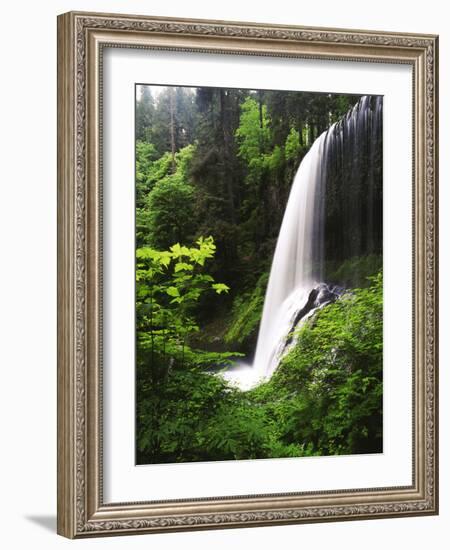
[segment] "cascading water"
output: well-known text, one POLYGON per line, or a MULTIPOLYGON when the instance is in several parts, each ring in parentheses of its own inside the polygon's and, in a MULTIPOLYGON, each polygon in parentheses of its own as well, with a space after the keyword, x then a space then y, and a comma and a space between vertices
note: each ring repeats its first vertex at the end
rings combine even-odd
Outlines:
POLYGON ((360 150, 365 154, 364 163, 368 166, 367 185, 369 194, 373 193, 372 168, 375 145, 381 134, 381 119, 382 97, 364 96, 344 118, 319 136, 303 159, 294 178, 279 234, 271 268, 264 304, 253 365, 240 364, 222 374, 228 381, 244 390, 250 388, 271 377, 283 355, 289 347, 289 335, 294 327, 302 323, 318 309, 338 298, 342 290, 337 287, 330 287, 323 282, 325 214, 328 179, 336 178, 336 174, 351 183, 353 173, 358 174, 360 150), (340 169, 336 171, 336 162, 340 165, 340 169))

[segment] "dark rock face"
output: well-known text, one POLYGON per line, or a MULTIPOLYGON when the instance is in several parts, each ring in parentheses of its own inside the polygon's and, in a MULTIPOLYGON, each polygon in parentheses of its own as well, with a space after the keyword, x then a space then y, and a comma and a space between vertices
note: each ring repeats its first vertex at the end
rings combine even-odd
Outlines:
MULTIPOLYGON (((322 187, 323 195, 320 199, 324 217, 324 256, 329 261, 341 262, 348 259, 369 254, 378 254, 382 253, 383 169, 383 98, 379 96, 364 96, 349 113, 327 132, 323 173, 325 183, 322 187)), ((327 273, 323 273, 321 279, 327 280, 327 273)))
POLYGON ((311 291, 307 301, 303 308, 298 311, 293 321, 289 337, 287 338, 285 346, 286 348, 292 341, 292 334, 299 322, 313 310, 321 306, 324 306, 335 301, 343 294, 344 290, 343 288, 335 285, 328 285, 325 283, 321 283, 311 291))

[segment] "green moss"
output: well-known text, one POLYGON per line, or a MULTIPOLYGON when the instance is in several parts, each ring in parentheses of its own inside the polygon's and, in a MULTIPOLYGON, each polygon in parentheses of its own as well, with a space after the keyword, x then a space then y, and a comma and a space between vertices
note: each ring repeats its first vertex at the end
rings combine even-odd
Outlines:
POLYGON ((325 271, 325 281, 341 285, 347 288, 353 288, 358 287, 362 288, 366 287, 370 284, 369 277, 377 273, 382 267, 382 255, 371 254, 369 255, 354 257, 341 262, 328 262, 325 271))
POLYGON ((225 343, 232 344, 247 348, 256 343, 257 334, 261 318, 268 278, 268 273, 263 273, 259 279, 254 289, 238 295, 234 299, 229 322, 229 326, 224 336, 225 343))

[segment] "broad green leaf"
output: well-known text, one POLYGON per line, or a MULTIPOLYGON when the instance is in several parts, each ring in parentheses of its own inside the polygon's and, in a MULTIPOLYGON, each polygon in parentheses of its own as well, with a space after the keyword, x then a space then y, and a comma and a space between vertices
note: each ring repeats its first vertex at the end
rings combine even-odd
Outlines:
POLYGON ((214 283, 216 284, 212 284, 212 288, 219 294, 220 294, 223 292, 227 292, 229 291, 229 287, 226 285, 222 283, 214 283))
POLYGON ((173 286, 171 286, 166 289, 166 292, 169 296, 176 297, 180 296, 179 290, 175 287, 173 286))

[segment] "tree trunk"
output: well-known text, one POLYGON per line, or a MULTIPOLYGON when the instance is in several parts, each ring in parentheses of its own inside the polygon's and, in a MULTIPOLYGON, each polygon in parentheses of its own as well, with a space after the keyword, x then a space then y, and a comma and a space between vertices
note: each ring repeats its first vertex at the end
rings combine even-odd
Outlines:
POLYGON ((172 172, 175 172, 176 168, 175 157, 176 150, 175 129, 175 97, 173 88, 170 88, 170 132, 171 144, 172 166, 172 172))
POLYGON ((223 175, 225 181, 228 198, 230 221, 233 225, 236 223, 235 206, 233 183, 233 173, 231 163, 231 154, 232 140, 230 123, 228 109, 228 98, 224 90, 220 88, 220 111, 222 131, 223 143, 224 174, 223 175))
POLYGON ((259 115, 260 127, 262 130, 263 126, 263 110, 262 99, 262 95, 261 91, 258 91, 258 97, 259 111, 259 115))

